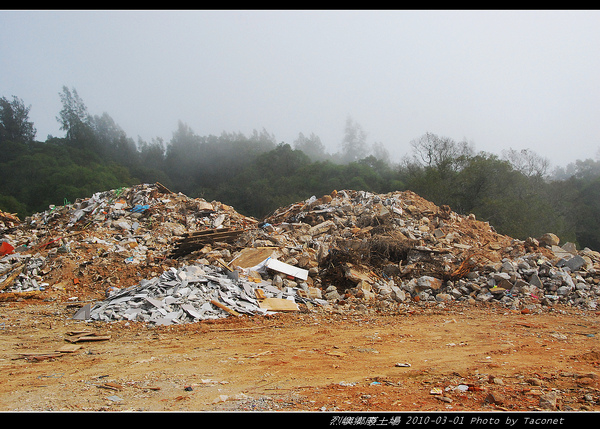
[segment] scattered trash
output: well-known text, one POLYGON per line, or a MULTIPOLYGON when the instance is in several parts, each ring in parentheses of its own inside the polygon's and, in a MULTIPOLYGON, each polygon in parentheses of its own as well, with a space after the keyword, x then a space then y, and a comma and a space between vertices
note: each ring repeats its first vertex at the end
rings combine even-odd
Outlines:
POLYGON ((0 256, 3 256, 12 253, 15 249, 11 244, 5 241, 0 244, 0 256))
POLYGON ((296 267, 280 261, 276 259, 269 257, 265 263, 265 267, 288 275, 297 278, 301 280, 307 280, 308 276, 308 270, 296 267))
POLYGON ((106 398, 106 399, 113 402, 121 402, 124 400, 118 396, 114 395, 112 395, 106 398))
POLYGON ((123 389, 122 385, 115 383, 110 382, 106 382, 104 383, 96 386, 99 388, 107 389, 112 390, 119 391, 123 389))
POLYGON ((280 290, 266 283, 257 283, 242 276, 236 280, 231 278, 228 272, 223 267, 210 265, 195 264, 185 265, 178 269, 172 268, 155 278, 142 280, 139 284, 116 292, 90 309, 89 320, 109 321, 120 320, 140 321, 158 325, 189 323, 200 320, 215 319, 231 316, 250 315, 264 315, 274 311, 298 311, 298 303, 311 303, 319 305, 316 301, 300 295, 297 291, 298 287, 280 290), (257 295, 265 297, 258 300, 257 295))

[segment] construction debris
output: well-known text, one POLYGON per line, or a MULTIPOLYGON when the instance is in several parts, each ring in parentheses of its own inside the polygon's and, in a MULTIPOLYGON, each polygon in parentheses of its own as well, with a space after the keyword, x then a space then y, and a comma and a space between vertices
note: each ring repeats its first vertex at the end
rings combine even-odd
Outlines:
POLYGON ((171 253, 171 257, 175 258, 186 255, 196 250, 200 250, 208 244, 216 242, 230 243, 238 238, 244 230, 239 229, 237 230, 231 230, 228 228, 224 228, 220 229, 212 229, 194 232, 192 233, 187 233, 180 239, 179 239, 171 253))
POLYGON ((127 320, 144 322, 156 325, 178 324, 241 315, 264 315, 272 311, 283 311, 298 310, 298 303, 303 304, 319 305, 318 301, 302 297, 297 288, 287 288, 281 291, 265 281, 233 280, 223 268, 210 265, 186 265, 178 269, 171 268, 158 277, 148 280, 143 280, 139 285, 115 292, 109 297, 91 309, 89 319, 103 321, 127 320), (257 298, 256 290, 260 289, 263 298, 257 298))
POLYGON ((73 319, 103 321, 128 320, 160 325, 245 315, 262 315, 278 311, 308 311, 314 308, 333 308, 340 311, 392 310, 400 306, 432 304, 443 306, 455 301, 494 302, 514 310, 536 312, 559 303, 596 311, 600 294, 600 252, 578 248, 572 243, 563 243, 552 233, 522 241, 497 233, 489 223, 477 220, 474 215, 459 215, 446 206, 438 206, 409 191, 378 194, 362 191, 342 190, 282 207, 261 221, 239 214, 229 205, 174 193, 159 184, 146 184, 97 193, 90 198, 54 207, 20 221, 14 218, 0 239, 5 253, 0 256, 0 295, 36 292, 62 299, 95 301, 79 309, 73 319))
POLYGON ((0 210, 0 232, 9 231, 14 229, 20 224, 20 220, 16 214, 8 213, 0 210))

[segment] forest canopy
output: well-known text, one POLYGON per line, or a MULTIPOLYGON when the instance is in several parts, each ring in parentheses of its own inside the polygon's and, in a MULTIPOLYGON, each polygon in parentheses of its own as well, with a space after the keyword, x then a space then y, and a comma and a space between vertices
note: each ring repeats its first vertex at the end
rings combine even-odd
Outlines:
POLYGON ((282 206, 342 189, 362 190, 383 193, 399 190, 411 190, 438 205, 446 204, 460 214, 474 213, 478 219, 487 221, 500 233, 521 239, 553 232, 564 241, 572 241, 579 246, 600 250, 600 161, 592 159, 580 160, 550 172, 548 159, 529 150, 508 150, 498 154, 476 151, 472 144, 425 132, 407 144, 409 150, 398 163, 391 163, 383 143, 367 143, 366 133, 358 123, 348 116, 339 152, 328 154, 318 135, 300 133, 294 142, 279 142, 265 129, 247 135, 224 132, 220 135, 200 135, 180 120, 169 141, 157 137, 147 141, 130 138, 107 113, 91 115, 76 90, 64 86, 59 94, 62 107, 56 118, 65 134, 63 138, 48 136, 45 142, 36 140, 36 128, 29 118, 30 108, 18 96, 0 97, 0 163, 3 179, 0 183, 0 210, 17 214, 20 218, 106 190, 143 183, 159 182, 176 192, 181 192, 190 197, 221 201, 234 207, 240 213, 260 219, 282 206))

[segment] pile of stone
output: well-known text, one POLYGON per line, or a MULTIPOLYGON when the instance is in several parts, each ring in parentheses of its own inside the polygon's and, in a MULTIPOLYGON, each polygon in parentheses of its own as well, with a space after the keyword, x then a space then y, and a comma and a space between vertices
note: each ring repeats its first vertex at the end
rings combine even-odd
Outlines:
POLYGON ((432 302, 445 303, 453 301, 484 302, 499 302, 513 309, 539 310, 540 306, 561 303, 596 310, 600 299, 600 254, 587 248, 579 251, 570 242, 558 247, 559 239, 553 234, 546 234, 538 239, 517 240, 497 233, 488 223, 476 220, 473 215, 459 215, 446 206, 439 207, 409 191, 384 194, 345 190, 280 208, 246 236, 246 246, 276 246, 283 261, 308 269, 311 274, 309 285, 319 288, 331 303, 356 305, 357 300, 384 303, 432 302))
POLYGON ((495 302, 513 309, 533 312, 558 303, 596 310, 600 297, 600 253, 587 249, 578 249, 571 243, 562 243, 553 233, 520 241, 496 232, 489 223, 477 220, 474 215, 459 215, 446 206, 438 206, 409 191, 378 194, 363 191, 343 190, 281 207, 261 221, 240 214, 225 204, 173 193, 160 184, 146 184, 109 191, 31 216, 2 237, 15 251, 0 257, 0 292, 43 290, 56 291, 67 277, 90 290, 102 291, 102 300, 83 316, 96 320, 132 320, 158 324, 181 323, 236 314, 264 314, 269 311, 287 311, 328 305, 342 310, 381 309, 424 303, 444 305, 453 301, 495 302))

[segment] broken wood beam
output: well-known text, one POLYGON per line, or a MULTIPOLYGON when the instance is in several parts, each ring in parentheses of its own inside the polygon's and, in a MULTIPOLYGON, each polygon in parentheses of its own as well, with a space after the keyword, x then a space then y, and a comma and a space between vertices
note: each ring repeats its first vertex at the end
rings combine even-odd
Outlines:
POLYGON ((166 194, 172 194, 173 192, 166 187, 160 183, 159 182, 155 182, 156 187, 162 192, 166 194))
POLYGON ((0 290, 3 290, 12 284, 14 281, 21 273, 24 269, 25 268, 25 264, 21 264, 0 284, 0 290))
POLYGON ((172 256, 181 256, 192 252, 192 251, 201 249, 204 245, 220 241, 223 242, 228 242, 235 239, 245 231, 244 229, 235 230, 231 230, 228 228, 224 228, 220 229, 213 229, 186 233, 175 245, 171 253, 172 256))
POLYGON ((222 309, 228 313, 234 316, 239 316, 239 313, 234 310, 215 300, 211 300, 210 302, 214 305, 222 309))

